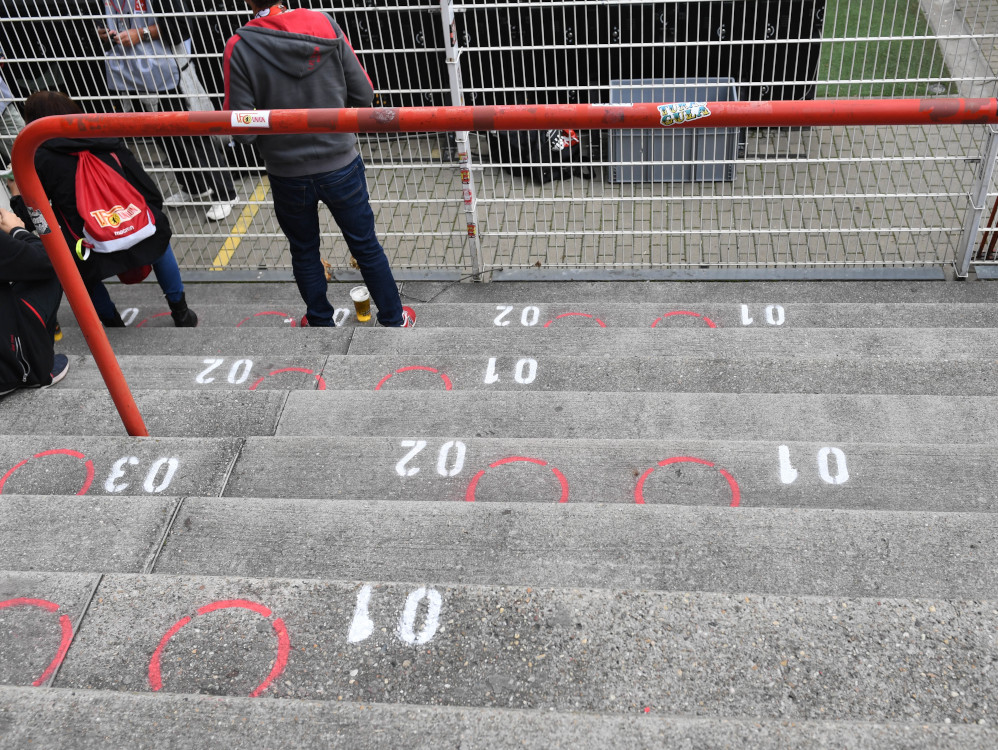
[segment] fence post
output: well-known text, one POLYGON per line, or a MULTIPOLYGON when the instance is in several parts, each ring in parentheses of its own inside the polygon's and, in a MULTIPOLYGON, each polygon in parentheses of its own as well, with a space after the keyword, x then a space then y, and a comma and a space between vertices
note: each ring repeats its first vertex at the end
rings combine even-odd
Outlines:
MULTIPOLYGON (((472 171, 473 165, 470 147, 470 131, 455 131, 455 138, 458 154, 467 229, 467 245, 471 258, 472 269, 475 281, 481 281, 484 270, 479 240, 476 190, 472 171)), ((453 0, 441 0, 440 5, 448 75, 451 93, 451 105, 464 107, 463 85, 459 60, 461 51, 458 42, 453 0)))
POLYGON ((975 251, 975 243, 980 227, 981 219, 985 206, 988 189, 992 182, 998 157, 998 134, 993 125, 987 125, 987 137, 977 171, 974 185, 970 195, 970 204, 967 210, 960 239, 957 248, 957 258, 955 262, 955 273, 958 278, 967 278, 975 251))

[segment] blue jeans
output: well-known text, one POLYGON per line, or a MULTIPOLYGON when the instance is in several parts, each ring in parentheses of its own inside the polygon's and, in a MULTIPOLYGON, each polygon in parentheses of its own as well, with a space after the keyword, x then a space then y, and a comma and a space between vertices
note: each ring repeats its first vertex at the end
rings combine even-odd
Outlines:
POLYGON ((333 308, 327 297, 327 282, 320 251, 321 241, 318 208, 319 200, 328 207, 357 263, 375 306, 379 324, 388 327, 401 326, 404 322, 400 296, 386 255, 376 235, 374 215, 370 205, 364 165, 359 155, 349 166, 332 172, 296 177, 269 176, 277 220, 289 242, 294 276, 305 305, 309 326, 333 326, 333 308))
MULTIPOLYGON (((158 284, 169 302, 178 302, 185 291, 183 285, 178 264, 171 247, 169 245, 163 255, 155 262, 151 264, 158 284)), ((106 287, 101 281, 91 283, 87 287, 92 302, 99 317, 103 319, 114 319, 117 311, 106 287)))

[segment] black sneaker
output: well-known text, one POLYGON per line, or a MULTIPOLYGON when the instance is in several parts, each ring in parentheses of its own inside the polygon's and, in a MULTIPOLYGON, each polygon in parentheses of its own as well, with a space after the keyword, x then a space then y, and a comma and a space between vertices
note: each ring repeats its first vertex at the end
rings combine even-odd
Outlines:
POLYGON ((47 385, 41 387, 48 388, 64 379, 68 373, 69 369, 69 360, 66 355, 57 353, 54 357, 51 376, 53 380, 47 385))

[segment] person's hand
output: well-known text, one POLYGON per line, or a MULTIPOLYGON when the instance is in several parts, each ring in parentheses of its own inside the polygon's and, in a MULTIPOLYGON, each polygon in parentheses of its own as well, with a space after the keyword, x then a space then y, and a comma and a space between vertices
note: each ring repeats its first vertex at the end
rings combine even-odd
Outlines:
POLYGON ((13 212, 0 208, 0 230, 8 233, 17 227, 24 228, 25 226, 23 221, 13 212))
POLYGON ((133 47, 140 43, 141 39, 141 32, 137 29, 128 29, 115 35, 115 40, 118 45, 125 49, 133 47))
POLYGON ((5 176, 5 183, 10 196, 15 196, 20 195, 18 187, 15 180, 12 175, 5 176))

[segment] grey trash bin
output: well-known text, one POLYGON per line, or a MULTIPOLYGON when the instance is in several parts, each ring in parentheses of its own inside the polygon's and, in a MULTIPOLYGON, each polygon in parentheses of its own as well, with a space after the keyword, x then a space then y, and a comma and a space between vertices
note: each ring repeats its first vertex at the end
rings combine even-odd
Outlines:
MULTIPOLYGON (((616 183, 641 182, 689 182, 734 180, 739 137, 739 128, 664 128, 651 130, 616 130, 610 132, 610 181, 616 183)), ((610 81, 610 104, 643 103, 703 103, 715 101, 738 101, 734 78, 688 78, 684 79, 635 79, 610 81)))

